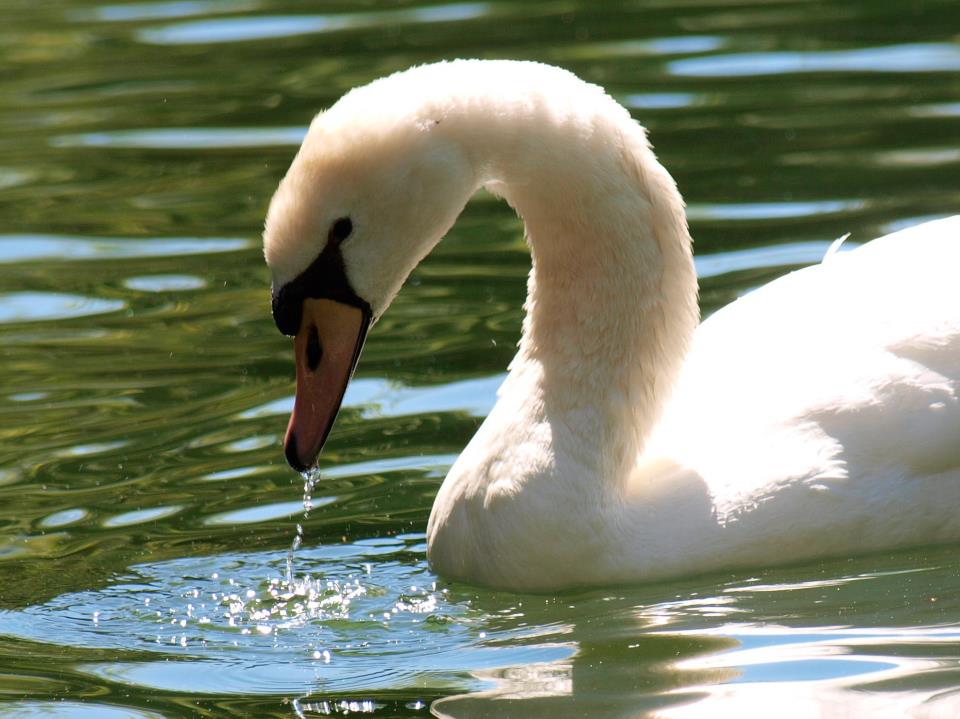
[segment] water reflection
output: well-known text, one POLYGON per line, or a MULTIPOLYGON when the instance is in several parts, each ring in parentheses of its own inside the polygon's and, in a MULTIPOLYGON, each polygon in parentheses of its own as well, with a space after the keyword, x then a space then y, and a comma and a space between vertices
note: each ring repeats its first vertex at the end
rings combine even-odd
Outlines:
POLYGON ((520 225, 510 209, 481 195, 421 268, 374 331, 329 445, 310 518, 301 517, 301 480, 285 468, 278 442, 291 407, 293 382, 289 342, 276 335, 258 237, 267 201, 313 114, 352 86, 415 63, 459 55, 533 58, 560 63, 607 88, 649 126, 654 146, 688 198, 705 314, 791 268, 820 261, 833 239, 850 231, 853 243, 957 210, 958 48, 946 35, 951 2, 758 3, 751 6, 693 0, 419 3, 300 3, 288 0, 26 3, 9 17, 0 51, 7 73, 0 97, 0 326, 4 379, 0 467, 0 716, 287 716, 369 711, 389 716, 425 716, 429 705, 451 716, 809 716, 836 710, 863 715, 955 714, 960 665, 958 567, 951 548, 658 585, 545 597, 500 594, 440 582, 425 564, 423 530, 438 484, 491 405, 517 341, 529 262, 520 225), (305 542, 294 558, 299 587, 284 586, 287 552, 299 522, 305 542))
POLYGON ((675 109, 689 107, 706 102, 706 96, 692 93, 639 93, 622 96, 617 98, 620 103, 631 109, 644 110, 650 110, 675 109))
POLYGON ((960 70, 960 46, 946 43, 916 44, 831 51, 825 50, 801 52, 759 52, 713 56, 708 59, 695 58, 671 61, 667 71, 679 76, 704 77, 730 77, 832 72, 873 72, 890 73, 955 72, 960 70))
POLYGON ((56 512, 44 518, 40 521, 39 526, 47 528, 53 528, 67 526, 81 521, 90 515, 86 510, 79 508, 69 509, 56 512))
POLYGON ((926 701, 952 702, 942 691, 957 680, 960 631, 930 622, 959 601, 944 579, 955 576, 957 560, 949 549, 940 549, 926 568, 915 568, 908 557, 827 563, 813 569, 821 578, 810 580, 811 567, 648 586, 550 596, 499 594, 440 584, 424 564, 422 534, 313 547, 296 556, 298 576, 291 584, 282 578, 284 553, 234 553, 135 566, 102 589, 57 596, 45 604, 0 614, 0 633, 21 640, 76 645, 73 671, 111 685, 214 697, 286 694, 296 698, 305 713, 344 703, 376 701, 381 691, 401 691, 402 704, 432 705, 436 715, 456 717, 530 716, 629 716, 698 717, 729 708, 745 716, 765 716, 787 695, 800 713, 843 706, 859 711, 902 711, 926 701), (884 628, 857 628, 884 596, 898 596, 902 608, 884 628), (138 658, 91 659, 101 647, 140 651, 138 658), (927 678, 924 690, 903 689, 898 682, 921 673, 927 678), (806 608, 817 605, 821 623, 812 625, 806 608))
POLYGON ((789 218, 821 217, 827 214, 840 213, 848 214, 864 208, 865 204, 862 200, 826 200, 816 201, 763 203, 692 204, 687 207, 687 218, 692 222, 704 220, 714 221, 731 220, 781 220, 789 218))
MULTIPOLYGON (((818 682, 776 682, 757 684, 736 684, 714 687, 707 691, 694 702, 656 713, 663 719, 705 719, 720 716, 734 716, 746 719, 759 719, 773 715, 787 719, 802 719, 819 716, 860 716, 881 719, 901 719, 908 716, 929 717, 954 717, 960 709, 960 700, 955 696, 944 696, 941 692, 919 691, 870 693, 860 690, 852 690, 842 681, 822 681, 818 682)), ((904 662, 902 669, 909 672, 911 662, 904 662)))
POLYGON ((74 318, 119 311, 125 307, 125 303, 119 300, 109 300, 62 293, 17 292, 0 294, 0 323, 15 323, 74 318))
POLYGON ((124 5, 104 5, 75 13, 74 17, 79 20, 98 20, 110 22, 124 22, 178 18, 226 13, 239 13, 257 9, 261 4, 256 0, 230 0, 226 3, 222 0, 170 0, 157 2, 135 2, 124 5))
POLYGON ((45 235, 0 235, 0 263, 11 263, 44 260, 68 260, 173 257, 180 257, 198 254, 232 252, 247 248, 252 244, 251 240, 227 238, 158 238, 146 239, 124 238, 101 238, 45 235))
POLYGON ((625 40, 601 43, 581 43, 565 49, 558 59, 579 60, 641 56, 668 56, 706 53, 722 49, 728 43, 723 37, 706 35, 686 35, 682 36, 657 38, 639 40, 625 40))
POLYGON ((124 281, 124 285, 130 289, 145 292, 180 292, 200 289, 206 286, 206 281, 200 277, 188 275, 155 275, 147 276, 131 277, 124 281))
POLYGON ((182 511, 183 507, 174 505, 175 506, 157 507, 146 509, 140 509, 111 516, 105 519, 102 523, 104 527, 111 528, 125 527, 150 523, 172 516, 182 511))
MULTIPOLYGON (((209 525, 231 526, 241 524, 259 523, 282 518, 299 518, 303 511, 303 501, 290 501, 247 508, 211 515, 205 518, 204 522, 209 525)), ((337 501, 337 497, 330 496, 313 498, 313 506, 319 508, 337 501)))
POLYGON ((239 147, 298 146, 307 132, 305 127, 277 128, 183 128, 171 129, 147 129, 65 135, 52 138, 51 143, 56 147, 142 148, 157 149, 192 149, 197 150, 239 147))
MULTIPOLYGON (((462 718, 503 716, 502 711, 533 717, 588 715, 634 717, 788 716, 793 717, 827 716, 834 710, 850 716, 904 717, 933 705, 948 712, 957 706, 955 692, 945 691, 958 678, 954 660, 960 653, 960 634, 955 627, 907 626, 870 630, 845 626, 805 626, 788 610, 778 619, 744 596, 773 592, 779 600, 796 608, 813 598, 824 618, 843 615, 852 598, 869 595, 859 585, 872 582, 903 587, 902 576, 919 570, 890 570, 783 585, 764 584, 759 578, 735 579, 726 587, 727 596, 699 596, 699 587, 688 585, 678 599, 631 606, 621 596, 604 596, 605 608, 589 612, 589 620, 553 626, 534 609, 521 615, 539 629, 531 641, 561 640, 573 650, 570 657, 561 661, 475 673, 496 683, 494 688, 441 699, 433 708, 442 716, 462 718), (922 673, 928 684, 921 689, 904 690, 902 684, 922 673), (739 615, 753 619, 747 624, 726 621, 739 615)), ((566 601, 570 610, 590 599, 573 597, 566 601)), ((913 593, 904 603, 923 601, 923 590, 913 593)), ((935 580, 921 583, 925 587, 938 586, 935 580)), ((904 620, 911 615, 905 604, 904 620)))
POLYGON ((927 105, 922 105, 908 108, 908 113, 917 117, 940 118, 945 118, 960 117, 960 102, 956 103, 946 103, 927 105))
POLYGON ((349 13, 325 15, 299 15, 281 16, 259 15, 251 17, 239 17, 210 21, 199 20, 139 31, 138 36, 143 42, 159 44, 198 44, 240 42, 302 35, 367 29, 387 25, 458 22, 485 16, 491 9, 490 3, 455 3, 367 13, 349 13))
POLYGON ((133 710, 128 707, 120 708, 108 704, 55 701, 44 702, 40 701, 15 701, 0 707, 0 717, 7 719, 77 719, 164 719, 163 714, 142 710, 133 710))

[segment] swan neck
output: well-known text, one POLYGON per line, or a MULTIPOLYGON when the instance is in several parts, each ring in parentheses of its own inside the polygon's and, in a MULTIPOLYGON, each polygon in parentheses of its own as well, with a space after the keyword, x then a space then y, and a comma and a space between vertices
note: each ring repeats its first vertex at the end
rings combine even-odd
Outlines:
MULTIPOLYGON (((590 115, 571 108, 527 106, 524 112, 495 110, 468 151, 484 151, 474 159, 483 185, 505 198, 523 219, 532 259, 522 337, 502 394, 514 391, 543 399, 529 406, 528 422, 545 421, 567 437, 566 445, 590 447, 611 476, 623 476, 625 465, 634 462, 670 394, 698 318, 696 278, 682 199, 673 181, 653 155, 643 131, 614 100, 602 94, 590 115)), ((560 435, 552 435, 555 451, 560 435)))

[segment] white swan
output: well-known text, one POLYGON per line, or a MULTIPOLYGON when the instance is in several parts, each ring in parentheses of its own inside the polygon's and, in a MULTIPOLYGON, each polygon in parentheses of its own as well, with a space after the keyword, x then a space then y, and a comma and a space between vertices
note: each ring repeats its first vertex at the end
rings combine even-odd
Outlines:
POLYGON ((722 309, 698 328, 697 287, 682 199, 669 175, 655 159, 642 128, 602 90, 561 69, 527 62, 467 60, 418 67, 353 90, 315 120, 270 206, 263 241, 274 281, 274 314, 281 331, 297 335, 297 397, 286 440, 287 459, 299 469, 313 464, 332 423, 370 322, 386 309, 411 270, 447 232, 471 195, 482 186, 507 199, 524 220, 533 261, 522 338, 495 406, 442 484, 428 524, 428 555, 437 572, 451 578, 506 588, 543 590, 580 585, 648 580, 715 569, 763 565, 960 539, 960 216, 916 226, 778 279, 722 309))

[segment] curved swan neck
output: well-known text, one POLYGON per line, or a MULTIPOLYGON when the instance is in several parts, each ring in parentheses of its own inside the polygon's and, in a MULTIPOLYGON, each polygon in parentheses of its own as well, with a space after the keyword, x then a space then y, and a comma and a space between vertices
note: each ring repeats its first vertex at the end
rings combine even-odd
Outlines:
POLYGON ((697 286, 682 199, 672 179, 654 157, 642 128, 602 90, 562 71, 534 66, 532 84, 524 85, 523 69, 510 68, 510 81, 476 99, 448 107, 437 129, 458 141, 476 168, 478 182, 506 199, 523 219, 533 261, 521 345, 501 395, 516 391, 543 398, 529 409, 570 433, 571 444, 581 437, 612 474, 622 477, 622 463, 632 463, 657 419, 672 387, 698 319, 697 286))

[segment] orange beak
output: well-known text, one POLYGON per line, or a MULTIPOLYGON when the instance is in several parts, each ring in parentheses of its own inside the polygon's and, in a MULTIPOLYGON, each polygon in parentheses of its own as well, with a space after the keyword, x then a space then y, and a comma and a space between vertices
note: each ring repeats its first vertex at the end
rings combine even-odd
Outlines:
POLYGON ((302 473, 314 465, 334 423, 347 386, 358 360, 370 322, 368 314, 358 307, 333 300, 308 298, 303 300, 301 323, 294 340, 296 360, 296 395, 284 442, 286 458, 291 467, 302 473))

